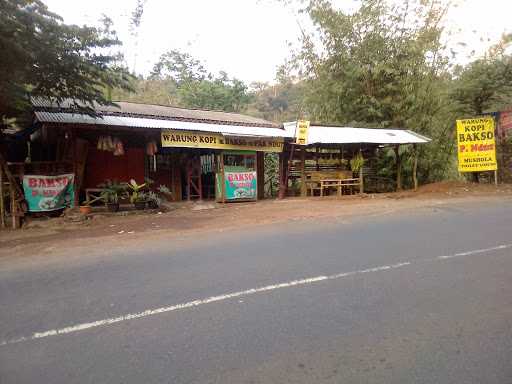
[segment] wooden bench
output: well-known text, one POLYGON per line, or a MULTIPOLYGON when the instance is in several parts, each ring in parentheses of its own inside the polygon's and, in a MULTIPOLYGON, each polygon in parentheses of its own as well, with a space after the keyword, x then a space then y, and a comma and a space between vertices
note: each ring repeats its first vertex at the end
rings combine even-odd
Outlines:
MULTIPOLYGON (((104 198, 103 200, 102 193, 103 189, 101 188, 87 188, 85 189, 86 201, 93 203, 97 202, 100 203, 105 203, 104 198)), ((123 191, 125 192, 120 193, 118 197, 120 203, 128 203, 130 199, 130 195, 128 191, 123 191)))
POLYGON ((314 191, 317 190, 320 192, 320 196, 323 196, 325 191, 329 190, 331 188, 336 188, 338 196, 342 195, 344 190, 347 191, 352 191, 354 186, 360 186, 360 179, 352 177, 352 171, 314 171, 307 174, 306 184, 311 196, 314 196, 314 191))
POLYGON ((93 202, 95 202, 100 200, 102 199, 101 195, 102 189, 100 188, 87 188, 85 189, 86 201, 93 202))

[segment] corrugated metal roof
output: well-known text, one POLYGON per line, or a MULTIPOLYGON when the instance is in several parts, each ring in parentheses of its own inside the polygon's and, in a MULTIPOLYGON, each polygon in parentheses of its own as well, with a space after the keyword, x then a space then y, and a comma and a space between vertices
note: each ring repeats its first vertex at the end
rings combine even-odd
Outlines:
POLYGON ((214 124, 203 122, 197 122, 179 121, 164 119, 147 118, 120 116, 112 116, 108 115, 101 117, 95 117, 83 114, 78 114, 59 112, 55 112, 35 111, 35 115, 38 121, 45 123, 70 124, 83 124, 125 127, 155 129, 173 129, 221 133, 225 135, 240 136, 282 137, 285 137, 286 133, 283 129, 277 128, 271 128, 263 126, 247 126, 224 124, 214 124))
MULTIPOLYGON (((117 116, 134 117, 164 120, 175 120, 197 122, 207 122, 211 124, 222 124, 248 126, 268 127, 275 128, 282 128, 282 124, 274 123, 263 119, 236 113, 231 113, 225 112, 194 109, 179 108, 170 106, 155 105, 116 101, 117 106, 103 106, 98 104, 94 104, 94 111, 99 114, 105 116, 117 116)), ((73 104, 72 100, 65 100, 59 103, 53 102, 46 98, 34 97, 31 101, 36 111, 57 112, 72 112, 73 104)))
MULTIPOLYGON (((426 143, 432 140, 409 130, 395 129, 359 128, 311 125, 308 132, 308 144, 344 144, 357 143, 380 144, 403 144, 426 143)), ((296 121, 283 124, 286 132, 286 137, 295 138, 296 121)))

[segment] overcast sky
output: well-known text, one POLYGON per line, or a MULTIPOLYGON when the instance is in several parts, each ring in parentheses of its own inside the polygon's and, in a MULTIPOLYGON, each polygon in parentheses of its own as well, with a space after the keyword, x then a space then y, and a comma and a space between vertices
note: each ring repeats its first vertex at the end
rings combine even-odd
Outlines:
MULTIPOLYGON (((300 32, 299 23, 306 24, 290 7, 286 7, 273 0, 147 0, 139 35, 138 48, 129 32, 129 22, 136 0, 43 0, 51 10, 61 15, 66 23, 96 25, 103 13, 113 19, 116 31, 124 44, 123 50, 130 69, 136 68, 137 73, 147 74, 162 53, 171 49, 185 50, 205 62, 207 68, 214 73, 224 69, 231 76, 241 79, 249 83, 253 81, 273 82, 277 67, 288 57, 290 50, 288 43, 296 43, 300 32)), ((460 28, 462 32, 452 37, 453 41, 464 41, 471 48, 482 54, 489 45, 488 38, 494 43, 504 31, 512 32, 512 0, 459 0, 459 4, 448 16, 449 27, 455 32, 460 28)), ((343 8, 353 8, 357 2, 353 0, 335 0, 343 8)))

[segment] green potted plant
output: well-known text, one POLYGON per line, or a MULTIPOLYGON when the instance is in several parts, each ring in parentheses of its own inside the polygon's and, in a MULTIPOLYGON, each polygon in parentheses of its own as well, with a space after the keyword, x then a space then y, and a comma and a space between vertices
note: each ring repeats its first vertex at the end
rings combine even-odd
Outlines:
POLYGON ((146 187, 146 183, 141 184, 137 184, 137 182, 132 178, 128 184, 127 182, 127 187, 132 191, 130 196, 130 200, 132 204, 134 204, 135 208, 139 210, 143 210, 146 206, 147 198, 146 193, 142 190, 146 187))
POLYGON ((119 195, 126 190, 126 185, 122 184, 115 180, 113 181, 108 179, 103 183, 98 186, 98 187, 102 188, 101 195, 100 195, 105 203, 108 211, 111 212, 117 212, 119 209, 119 195))
POLYGON ((169 201, 173 201, 173 195, 170 189, 165 185, 160 185, 157 189, 158 193, 167 199, 169 201))
POLYGON ((148 207, 152 209, 157 209, 160 207, 162 199, 160 198, 156 192, 152 191, 150 191, 149 193, 148 191, 147 197, 148 207))
POLYGON ((146 207, 148 201, 146 192, 142 191, 138 193, 136 198, 133 199, 132 202, 134 205, 135 209, 140 210, 144 210, 146 207))

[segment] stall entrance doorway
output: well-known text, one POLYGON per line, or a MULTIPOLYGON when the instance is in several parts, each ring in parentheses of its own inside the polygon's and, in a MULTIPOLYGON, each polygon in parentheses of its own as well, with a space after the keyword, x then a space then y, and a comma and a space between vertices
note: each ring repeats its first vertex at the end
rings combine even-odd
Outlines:
POLYGON ((215 199, 215 176, 219 169, 218 160, 219 155, 218 151, 208 150, 200 150, 195 153, 188 155, 184 161, 185 165, 182 169, 183 173, 183 188, 184 194, 183 198, 189 200, 211 200, 215 199))
POLYGON ((175 148, 164 148, 161 153, 148 157, 146 172, 146 177, 152 180, 153 186, 157 189, 163 186, 169 189, 173 201, 191 200, 215 200, 219 202, 244 201, 252 201, 262 197, 261 188, 264 184, 261 179, 264 174, 263 159, 263 152, 230 150, 175 148))

